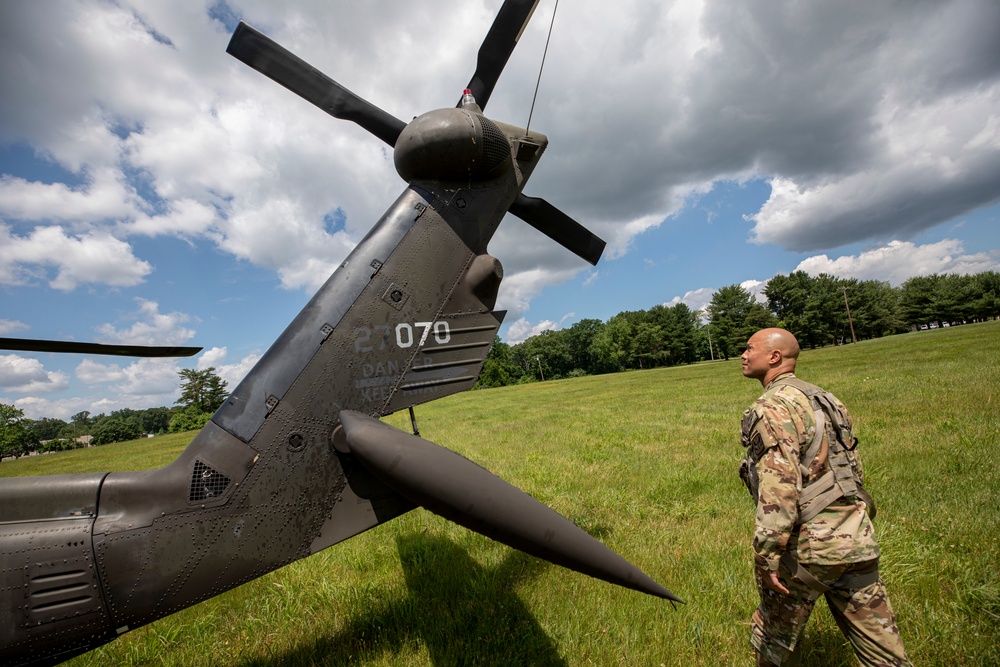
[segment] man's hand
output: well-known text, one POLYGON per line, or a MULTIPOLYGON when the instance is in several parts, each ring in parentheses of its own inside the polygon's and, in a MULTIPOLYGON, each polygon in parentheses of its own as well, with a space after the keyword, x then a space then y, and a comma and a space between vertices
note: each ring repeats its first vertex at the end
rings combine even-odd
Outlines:
POLYGON ((770 571, 761 569, 760 574, 763 586, 768 589, 789 596, 790 592, 780 581, 779 576, 777 571, 770 571))

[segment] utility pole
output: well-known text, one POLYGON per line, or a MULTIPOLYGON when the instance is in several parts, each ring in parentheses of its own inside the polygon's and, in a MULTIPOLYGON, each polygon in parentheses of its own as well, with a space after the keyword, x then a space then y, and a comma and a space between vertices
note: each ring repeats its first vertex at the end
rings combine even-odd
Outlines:
POLYGON ((711 326, 707 327, 709 347, 710 347, 710 360, 714 362, 714 355, 712 347, 711 332, 710 327, 711 326))
POLYGON ((856 338, 854 330, 853 323, 850 311, 849 306, 846 290, 846 286, 842 286, 843 291, 845 300, 845 304, 849 321, 851 331, 852 335, 852 342, 856 345, 856 338))

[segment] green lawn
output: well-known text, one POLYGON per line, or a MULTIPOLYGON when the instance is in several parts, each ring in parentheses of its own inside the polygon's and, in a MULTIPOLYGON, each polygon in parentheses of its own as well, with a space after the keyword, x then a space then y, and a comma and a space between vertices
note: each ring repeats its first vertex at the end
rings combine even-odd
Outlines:
MULTIPOLYGON (((516 552, 420 510, 188 610, 132 632, 70 665, 272 665, 749 665, 748 619, 755 605, 749 546, 753 509, 735 471, 741 453, 737 434, 741 412, 760 392, 760 384, 742 378, 738 360, 468 392, 416 409, 422 436, 467 456, 565 514, 689 602, 674 609, 669 603, 585 577, 516 552)), ((1000 453, 1000 322, 989 322, 803 352, 798 375, 834 391, 855 414, 869 488, 877 500, 883 571, 910 656, 917 665, 1000 665, 1000 453)), ((189 433, 2 463, 0 475, 139 469, 169 463, 191 437, 189 433)), ((853 665, 850 651, 825 608, 818 607, 806 633, 804 665, 853 665)), ((409 418, 399 413, 388 420, 408 430, 409 418)))

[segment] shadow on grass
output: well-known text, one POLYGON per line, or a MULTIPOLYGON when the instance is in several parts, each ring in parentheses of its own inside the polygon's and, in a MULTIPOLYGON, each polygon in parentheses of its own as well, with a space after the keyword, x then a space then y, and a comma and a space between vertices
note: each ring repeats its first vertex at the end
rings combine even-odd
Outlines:
POLYGON ((246 661, 244 665, 276 666, 309 665, 356 665, 397 653, 408 654, 423 646, 435 667, 474 665, 522 665, 536 667, 566 667, 555 645, 515 593, 518 586, 536 577, 547 564, 515 550, 498 566, 491 568, 480 566, 463 549, 444 537, 413 533, 397 538, 397 546, 408 589, 407 595, 369 609, 348 620, 342 632, 272 659, 246 661))
POLYGON ((856 664, 853 650, 847 638, 840 632, 822 597, 817 602, 803 636, 800 640, 802 644, 801 665, 812 667, 839 667, 856 664))

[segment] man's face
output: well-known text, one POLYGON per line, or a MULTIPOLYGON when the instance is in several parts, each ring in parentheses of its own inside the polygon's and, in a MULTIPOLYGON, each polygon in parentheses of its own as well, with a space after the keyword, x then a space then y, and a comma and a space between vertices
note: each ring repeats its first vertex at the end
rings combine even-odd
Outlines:
POLYGON ((741 356, 742 362, 742 369, 744 376, 748 378, 762 380, 770 370, 771 350, 767 344, 765 339, 755 334, 748 340, 746 349, 741 356))

